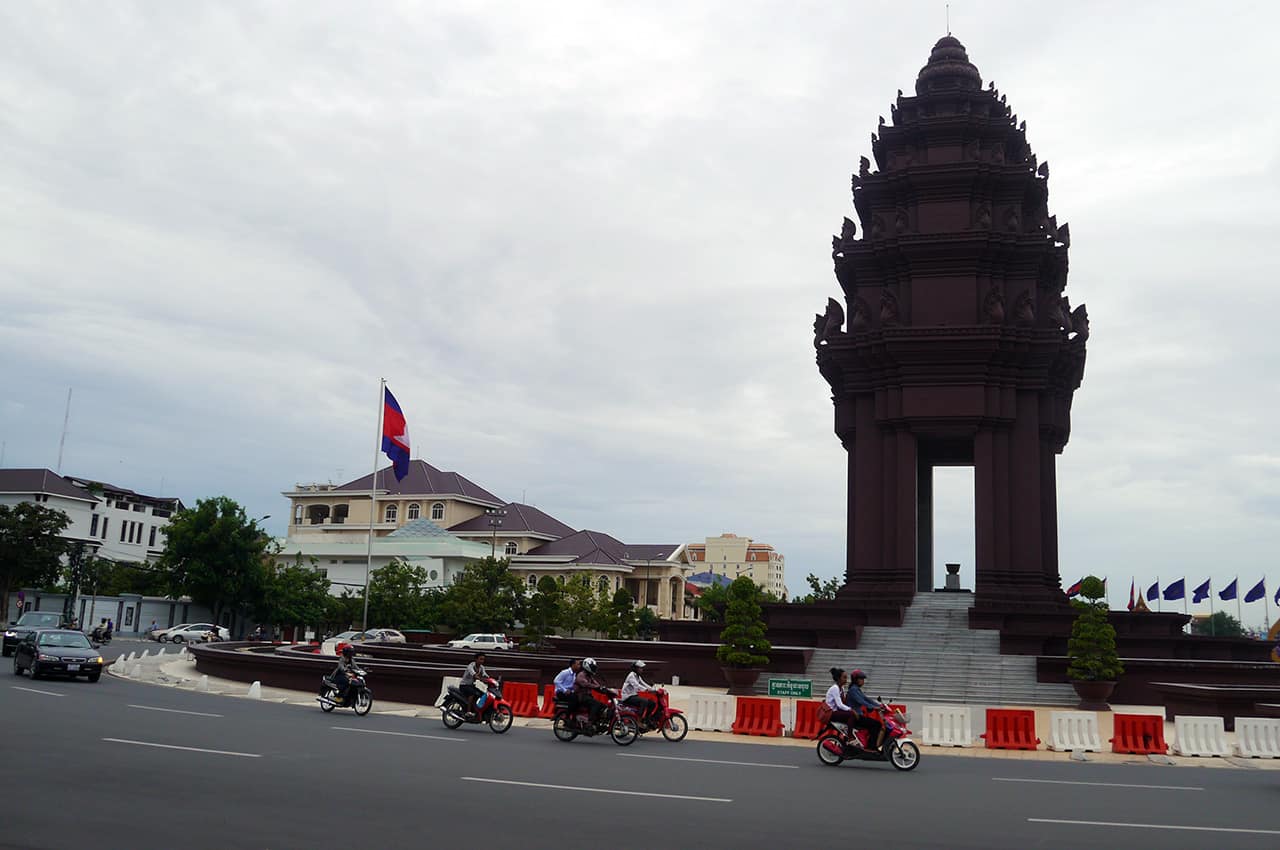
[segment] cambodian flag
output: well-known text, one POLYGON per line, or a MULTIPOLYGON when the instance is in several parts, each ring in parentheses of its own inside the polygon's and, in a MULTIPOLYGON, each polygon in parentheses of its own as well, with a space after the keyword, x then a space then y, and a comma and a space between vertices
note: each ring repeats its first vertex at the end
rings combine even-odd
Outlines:
POLYGON ((1202 602, 1210 596, 1210 580, 1206 579, 1202 584, 1193 590, 1193 603, 1198 603, 1202 602))
POLYGON ((1069 597, 1074 597, 1080 594, 1083 579, 1080 579, 1072 585, 1066 590, 1066 595, 1069 597))
POLYGON ((382 450, 392 462, 394 474, 397 481, 403 480, 408 472, 410 457, 410 443, 406 419, 397 401, 389 389, 384 387, 384 404, 382 438, 382 450))
POLYGON ((1135 600, 1136 580, 1131 579, 1131 586, 1130 595, 1127 607, 1129 611, 1133 610, 1136 604, 1135 600))

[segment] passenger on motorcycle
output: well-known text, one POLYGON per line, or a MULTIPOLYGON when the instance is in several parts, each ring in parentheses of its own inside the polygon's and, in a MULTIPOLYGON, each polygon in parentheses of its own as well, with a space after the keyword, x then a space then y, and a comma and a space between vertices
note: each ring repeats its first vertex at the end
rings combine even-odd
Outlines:
POLYGON ((605 706, 592 696, 596 690, 612 697, 612 692, 604 684, 597 674, 598 667, 595 658, 588 657, 583 659, 581 667, 575 678, 575 696, 580 706, 585 705, 588 709, 590 725, 595 726, 605 706))
POLYGON ((338 702, 343 705, 347 704, 351 678, 360 674, 360 668, 354 663, 355 650, 353 646, 348 645, 343 647, 337 666, 330 678, 338 692, 338 702))
POLYGON ((476 711, 476 703, 482 693, 475 683, 478 678, 482 681, 488 680, 489 676, 484 666, 485 658, 485 653, 479 652, 474 655, 473 660, 466 668, 461 678, 459 690, 469 701, 468 710, 473 713, 476 711))
POLYGON ((574 710, 576 702, 574 692, 576 676, 581 669, 581 659, 574 658, 569 660, 569 666, 554 678, 554 690, 555 698, 568 703, 570 710, 574 710))
POLYGON ((645 682, 641 677, 640 672, 645 666, 645 661, 637 660, 633 664, 624 681, 621 692, 622 703, 639 710, 641 720, 648 721, 658 706, 655 700, 639 695, 639 691, 652 691, 654 687, 645 682))
POLYGON ((866 680, 866 675, 861 669, 856 669, 851 673, 846 699, 854 711, 853 726, 877 733, 875 748, 878 749, 883 744, 884 727, 878 720, 858 712, 859 708, 863 709, 888 711, 888 707, 865 696, 862 690, 862 686, 866 680))

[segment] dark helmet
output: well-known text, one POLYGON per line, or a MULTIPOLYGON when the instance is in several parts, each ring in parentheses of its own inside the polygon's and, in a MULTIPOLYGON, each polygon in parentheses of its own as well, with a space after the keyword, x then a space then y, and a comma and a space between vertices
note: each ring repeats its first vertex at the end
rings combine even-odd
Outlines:
POLYGON ((841 668, 837 667, 832 667, 834 668, 830 668, 830 674, 833 681, 838 683, 840 679, 843 675, 845 671, 841 668))
POLYGON ((858 679, 866 679, 867 677, 866 673, 860 669, 854 669, 850 675, 850 680, 855 681, 858 679))
POLYGON ((349 658, 353 658, 356 652, 355 647, 349 644, 345 646, 344 645, 341 651, 343 656, 349 658))

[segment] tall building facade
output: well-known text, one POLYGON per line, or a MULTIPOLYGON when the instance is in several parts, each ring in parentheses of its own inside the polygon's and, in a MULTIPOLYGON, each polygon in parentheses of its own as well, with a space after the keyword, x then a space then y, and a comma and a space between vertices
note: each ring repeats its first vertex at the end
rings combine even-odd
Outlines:
POLYGON ((729 533, 725 533, 717 536, 705 538, 703 543, 690 543, 685 547, 689 564, 693 567, 694 574, 707 573, 726 577, 731 580, 744 575, 750 577, 758 586, 774 594, 780 599, 788 599, 785 578, 785 557, 770 544, 756 542, 751 538, 729 533))

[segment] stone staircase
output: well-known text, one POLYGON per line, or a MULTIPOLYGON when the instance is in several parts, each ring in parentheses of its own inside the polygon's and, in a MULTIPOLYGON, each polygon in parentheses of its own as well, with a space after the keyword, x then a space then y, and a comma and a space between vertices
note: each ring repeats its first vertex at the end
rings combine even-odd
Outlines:
MULTIPOLYGON (((906 611, 902 627, 866 627, 857 650, 815 649, 805 675, 813 681, 815 699, 830 686, 829 667, 838 666, 848 670, 858 667, 868 672, 867 694, 917 702, 1015 705, 1073 706, 1079 701, 1071 685, 1036 683, 1034 656, 1000 655, 998 631, 968 629, 968 612, 974 601, 970 593, 919 593, 906 611)), ((767 693, 767 683, 762 677, 757 689, 767 693)))

